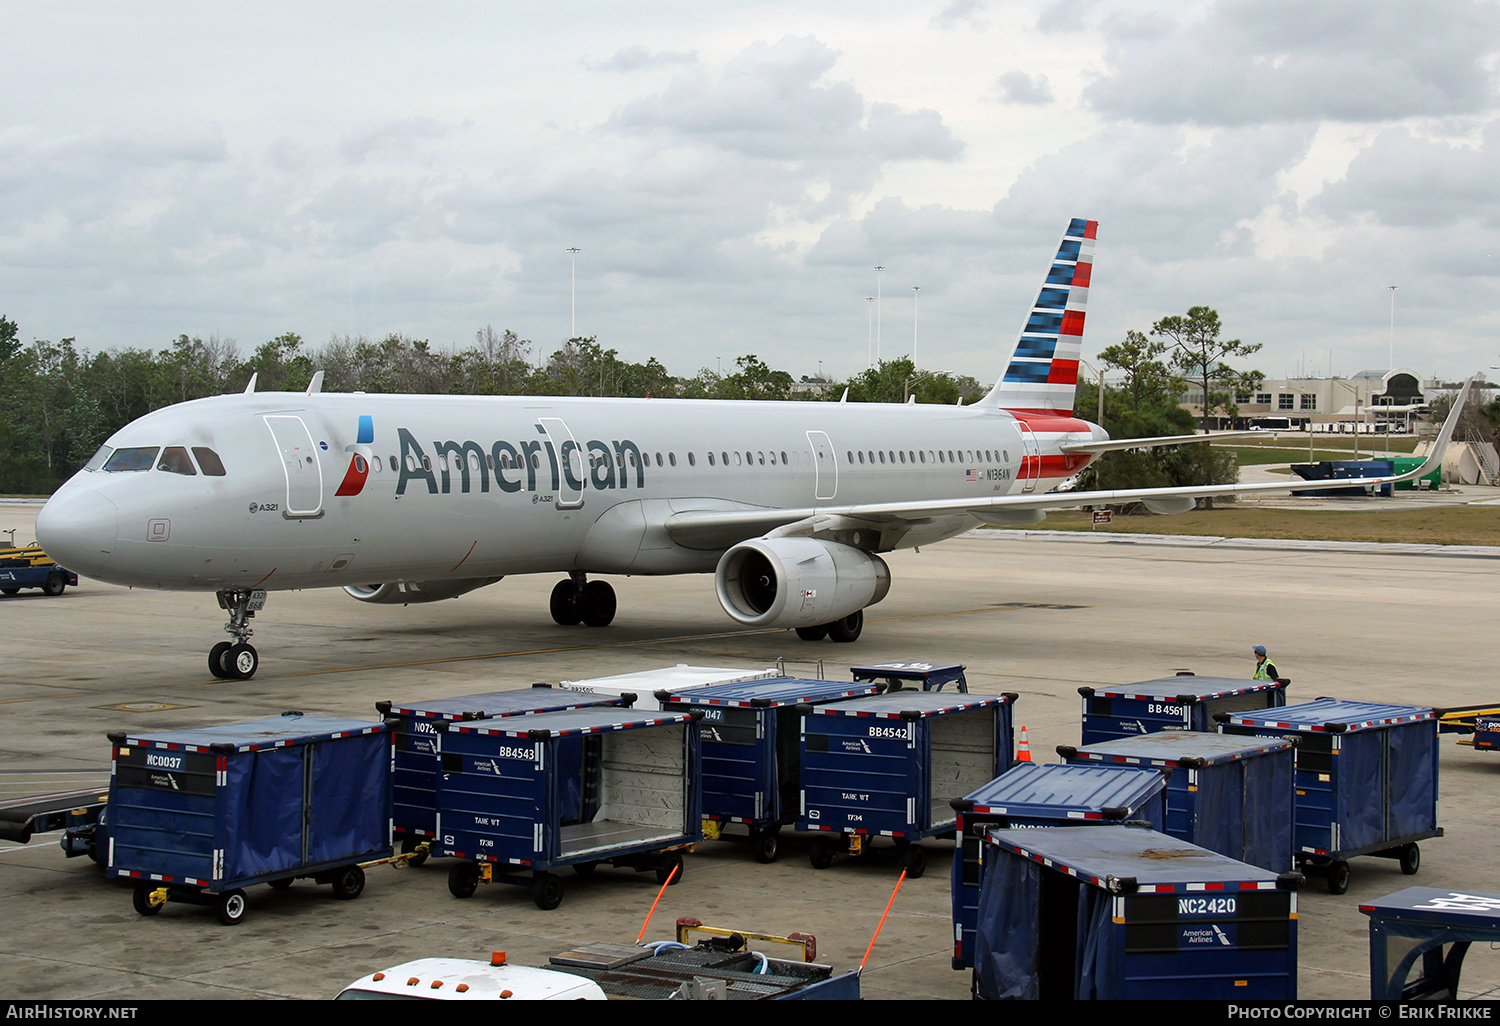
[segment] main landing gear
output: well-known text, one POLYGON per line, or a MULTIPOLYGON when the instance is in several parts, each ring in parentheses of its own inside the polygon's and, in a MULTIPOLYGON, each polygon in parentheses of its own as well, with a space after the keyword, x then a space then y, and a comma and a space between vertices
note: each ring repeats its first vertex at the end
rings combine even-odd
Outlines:
POLYGON ((612 586, 602 581, 587 581, 583 572, 574 572, 569 579, 558 582, 551 593, 550 610, 552 617, 557 624, 568 626, 582 623, 590 627, 601 627, 609 625, 614 618, 617 606, 616 597, 612 586))
POLYGON ((258 669, 258 653, 247 641, 253 633, 248 622, 265 604, 266 594, 264 590, 247 591, 235 590, 217 591, 218 604, 231 615, 225 629, 236 641, 218 643, 209 651, 208 664, 211 673, 219 679, 244 680, 252 678, 258 669))
POLYGON ((846 643, 856 640, 862 632, 864 618, 862 609, 831 623, 809 627, 796 628, 797 635, 804 641, 817 641, 826 638, 836 642, 846 643))

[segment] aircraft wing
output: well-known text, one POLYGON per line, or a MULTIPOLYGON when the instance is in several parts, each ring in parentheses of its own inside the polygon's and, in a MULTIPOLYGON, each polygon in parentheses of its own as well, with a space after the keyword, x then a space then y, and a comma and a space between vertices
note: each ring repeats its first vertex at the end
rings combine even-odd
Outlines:
MULTIPOLYGON (((773 531, 784 534, 813 534, 863 523, 873 525, 895 522, 918 522, 946 516, 966 515, 982 521, 1003 519, 1006 512, 1139 502, 1158 513, 1179 513, 1193 509, 1198 498, 1281 493, 1320 486, 1314 482, 1298 480, 1281 483, 1232 484, 1002 495, 998 496, 783 508, 752 508, 729 510, 680 511, 668 517, 663 526, 677 543, 698 548, 725 546, 773 531)), ((1336 481, 1337 486, 1382 485, 1417 479, 1438 468, 1475 379, 1471 378, 1461 389, 1429 455, 1419 467, 1405 474, 1343 479, 1336 481)), ((1185 436, 1202 440, 1206 436, 1185 436)))

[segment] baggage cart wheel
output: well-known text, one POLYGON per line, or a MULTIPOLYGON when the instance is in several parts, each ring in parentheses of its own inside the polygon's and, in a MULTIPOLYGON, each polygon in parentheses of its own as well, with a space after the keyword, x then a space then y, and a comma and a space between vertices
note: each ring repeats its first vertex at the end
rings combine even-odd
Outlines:
POLYGON ((465 862, 450 868, 448 879, 448 887, 452 895, 457 898, 463 899, 471 897, 477 889, 479 877, 478 867, 473 863, 465 862))
POLYGON ((1420 852, 1419 847, 1415 842, 1401 847, 1399 857, 1399 863, 1401 871, 1404 875, 1414 875, 1418 872, 1420 865, 1420 852))
POLYGON ((759 863, 766 864, 774 863, 777 859, 779 852, 779 836, 774 830, 752 831, 751 842, 756 859, 759 863))
POLYGON ((573 867, 574 874, 585 879, 592 876, 599 863, 595 861, 589 861, 576 864, 573 867))
POLYGON ((66 579, 60 574, 53 573, 48 575, 45 582, 43 590, 47 596, 57 596, 63 594, 66 584, 66 579))
POLYGON ((834 856, 834 845, 831 840, 820 837, 813 840, 809 854, 811 866, 815 869, 822 870, 831 866, 834 856))
POLYGON ((681 855, 673 855, 663 859, 656 869, 656 879, 658 883, 667 883, 670 876, 670 883, 674 886, 681 882, 684 865, 681 855), (677 872, 672 876, 674 867, 677 872))
POLYGON ((268 881, 268 885, 274 890, 279 891, 287 891, 292 885, 295 879, 291 877, 286 877, 268 881))
POLYGON ((538 908, 545 910, 555 909, 562 901, 564 889, 560 879, 548 873, 542 872, 535 874, 533 881, 533 893, 534 901, 538 908))
POLYGON ((142 916, 153 916, 160 912, 162 905, 150 903, 150 895, 156 888, 153 884, 142 883, 135 886, 132 897, 132 904, 136 913, 142 916))
POLYGON ((900 854, 900 863, 906 871, 909 878, 914 879, 919 878, 924 874, 927 861, 925 850, 918 844, 908 844, 900 854))
POLYGON ((237 925, 244 919, 248 911, 248 907, 245 892, 239 889, 234 889, 221 893, 216 904, 216 916, 223 925, 237 925))
MULTIPOLYGON (((407 837, 402 840, 401 851, 402 855, 411 854, 422 842, 416 837, 407 837)), ((430 852, 425 852, 411 859, 406 862, 408 867, 417 867, 424 864, 429 856, 430 852)))
POLYGON ((356 864, 337 871, 332 882, 334 896, 341 900, 351 900, 359 897, 365 887, 365 874, 362 868, 356 864))
POLYGON ((1349 864, 1345 861, 1339 860, 1331 863, 1328 868, 1327 883, 1327 888, 1330 894, 1341 895, 1347 891, 1350 880, 1350 873, 1349 864))

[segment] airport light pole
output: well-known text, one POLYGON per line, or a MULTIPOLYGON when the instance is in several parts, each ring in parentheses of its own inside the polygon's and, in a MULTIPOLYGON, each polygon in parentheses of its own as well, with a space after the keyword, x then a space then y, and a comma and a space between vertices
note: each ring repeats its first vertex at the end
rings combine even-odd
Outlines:
POLYGON ((1098 410, 1096 423, 1102 425, 1104 417, 1104 371, 1080 357, 1079 363, 1087 367, 1097 375, 1098 381, 1098 410))
POLYGON ((885 268, 883 265, 877 265, 874 269, 877 273, 877 293, 875 299, 875 353, 877 364, 881 357, 881 339, 880 310, 881 288, 881 274, 885 268))
POLYGON ((918 295, 921 290, 920 286, 913 286, 913 344, 911 356, 914 368, 916 364, 917 338, 918 312, 918 295))
POLYGON ((1390 294, 1390 333, 1388 370, 1394 369, 1394 304, 1395 294, 1398 289, 1397 285, 1391 285, 1387 287, 1390 294))
POLYGON ((576 326, 576 255, 582 251, 579 247, 569 247, 566 252, 570 254, 572 263, 571 278, 571 311, 570 340, 577 337, 576 326))
MULTIPOLYGON (((875 307, 871 305, 867 307, 867 367, 875 367, 874 330, 874 319, 875 307)), ((866 299, 867 304, 875 304, 877 298, 869 295, 866 299)))

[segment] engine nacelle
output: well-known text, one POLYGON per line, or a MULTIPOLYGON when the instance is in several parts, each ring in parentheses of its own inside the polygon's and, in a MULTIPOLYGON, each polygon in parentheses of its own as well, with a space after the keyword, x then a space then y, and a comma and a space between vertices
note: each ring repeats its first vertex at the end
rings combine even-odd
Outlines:
POLYGON ((887 564, 877 556, 855 547, 808 538, 782 537, 745 541, 728 549, 720 559, 715 574, 716 595, 725 611, 736 621, 751 627, 812 627, 833 622, 882 600, 889 590, 890 576, 887 564))
POLYGON ((500 577, 432 581, 387 583, 344 587, 345 592, 359 601, 381 604, 411 604, 429 602, 452 598, 499 581, 500 577))

